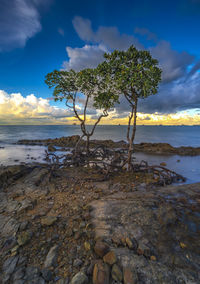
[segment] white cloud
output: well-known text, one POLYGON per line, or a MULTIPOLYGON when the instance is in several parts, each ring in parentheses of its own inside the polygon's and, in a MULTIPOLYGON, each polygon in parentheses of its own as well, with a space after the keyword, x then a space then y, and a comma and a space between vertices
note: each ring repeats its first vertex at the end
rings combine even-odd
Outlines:
POLYGON ((66 49, 69 59, 69 61, 65 61, 63 64, 63 68, 67 70, 73 69, 77 71, 78 71, 85 68, 95 68, 102 60, 103 62, 103 56, 106 51, 107 53, 107 49, 104 46, 100 45, 86 45, 81 48, 76 48, 66 47, 66 49))
POLYGON ((12 50, 11 49, 24 47, 28 39, 32 38, 36 34, 41 31, 41 27, 39 11, 39 6, 43 5, 47 5, 52 0, 44 0, 46 1, 38 0, 1 0, 0 3, 0 52, 12 50))
POLYGON ((26 123, 28 118, 29 124, 31 121, 35 122, 36 120, 41 123, 46 120, 50 123, 62 122, 64 118, 67 123, 67 117, 73 116, 73 113, 69 110, 56 107, 49 104, 49 100, 41 98, 37 98, 33 93, 24 97, 19 93, 13 93, 9 94, 2 90, 0 90, 0 124, 9 124, 14 124, 17 122, 26 123))

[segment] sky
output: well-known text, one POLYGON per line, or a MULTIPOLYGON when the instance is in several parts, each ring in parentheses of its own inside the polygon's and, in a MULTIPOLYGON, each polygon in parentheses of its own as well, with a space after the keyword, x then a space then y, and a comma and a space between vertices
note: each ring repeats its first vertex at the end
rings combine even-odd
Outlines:
MULTIPOLYGON (((139 102, 138 124, 153 125, 176 125, 185 124, 189 125, 200 124, 200 8, 200 0, 165 0, 161 1, 153 0, 120 0, 116 1, 110 0, 75 0, 71 1, 63 0, 0 0, 0 125, 13 124, 72 124, 76 121, 71 110, 66 109, 65 103, 56 103, 52 98, 52 90, 44 83, 45 75, 50 72, 63 69, 68 70, 72 68, 77 71, 89 67, 93 68, 103 61, 103 53, 111 52, 115 49, 126 50, 131 44, 141 50, 149 50, 154 58, 158 59, 162 71, 162 80, 157 94, 139 102)), ((102 124, 126 124, 129 111, 129 104, 122 98, 120 104, 110 111, 109 117, 102 120, 102 124)), ((93 123, 96 113, 91 109, 88 118, 88 124, 93 123)))

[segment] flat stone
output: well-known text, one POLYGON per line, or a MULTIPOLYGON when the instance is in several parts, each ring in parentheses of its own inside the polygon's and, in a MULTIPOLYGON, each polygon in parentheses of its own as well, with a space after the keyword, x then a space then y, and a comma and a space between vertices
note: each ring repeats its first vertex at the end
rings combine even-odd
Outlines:
POLYGON ((78 272, 72 279, 70 283, 71 284, 88 284, 88 277, 84 274, 86 273, 80 272, 78 272))
POLYGON ((53 216, 47 216, 42 218, 41 219, 41 224, 45 226, 50 226, 54 224, 57 220, 57 217, 53 216))
POLYGON ((55 265, 57 258, 58 246, 56 245, 52 247, 49 251, 47 255, 44 263, 44 267, 47 268, 55 265))

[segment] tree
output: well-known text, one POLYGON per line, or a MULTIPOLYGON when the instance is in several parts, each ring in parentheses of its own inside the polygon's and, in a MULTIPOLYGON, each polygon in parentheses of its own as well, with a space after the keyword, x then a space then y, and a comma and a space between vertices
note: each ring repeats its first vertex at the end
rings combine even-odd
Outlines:
MULTIPOLYGON (((89 142, 90 138, 94 133, 96 127, 99 123, 103 117, 107 117, 109 109, 113 107, 118 100, 118 96, 113 92, 112 83, 109 76, 103 70, 104 66, 102 65, 95 69, 85 69, 78 72, 73 71, 75 70, 65 71, 58 71, 56 70, 51 73, 48 73, 45 81, 49 88, 54 88, 53 94, 55 98, 54 99, 55 101, 60 100, 61 102, 64 98, 67 107, 73 110, 75 117, 79 120, 82 133, 80 140, 84 137, 86 137, 86 150, 89 155, 89 142), (87 113, 88 107, 91 103, 97 110, 101 110, 101 112, 93 126, 91 130, 89 131, 86 126, 87 118, 87 113), (83 108, 77 107, 80 105, 80 101, 82 102, 83 108)), ((77 148, 78 142, 75 148, 77 148)))
POLYGON ((115 81, 115 86, 118 92, 123 95, 129 104, 131 109, 130 114, 128 120, 127 135, 128 147, 128 157, 127 162, 128 166, 128 170, 130 170, 132 166, 132 162, 133 146, 136 130, 137 110, 138 104, 138 100, 146 98, 151 95, 156 94, 158 89, 158 85, 161 80, 161 70, 158 66, 158 61, 152 58, 150 53, 147 51, 138 51, 135 47, 131 46, 127 51, 118 51, 116 50, 110 54, 105 54, 104 56, 106 60, 105 63, 112 79, 115 81), (131 130, 129 126, 133 125, 132 132, 130 135, 131 130))

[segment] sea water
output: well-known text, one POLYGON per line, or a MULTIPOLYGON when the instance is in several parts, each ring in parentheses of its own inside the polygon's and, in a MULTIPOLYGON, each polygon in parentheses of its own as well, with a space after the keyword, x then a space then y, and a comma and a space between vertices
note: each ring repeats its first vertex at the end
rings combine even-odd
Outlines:
MULTIPOLYGON (((0 126, 0 164, 7 165, 18 164, 22 162, 43 162, 46 147, 42 146, 37 146, 15 145, 16 142, 21 139, 37 139, 58 138, 63 136, 80 135, 81 133, 79 125, 52 125, 48 126, 44 125, 40 126, 33 126, 25 125, 21 126, 17 125, 18 126, 0 126)), ((161 142, 170 144, 175 147, 186 146, 200 147, 200 126, 138 126, 136 132, 135 143, 146 142, 160 143, 161 142)), ((167 155, 153 155, 141 153, 137 153, 135 156, 138 161, 143 159, 148 161, 151 164, 159 164, 166 161, 167 167, 185 176, 188 183, 196 182, 200 182, 200 156, 191 157, 189 156, 167 155)), ((97 127, 92 139, 111 139, 115 141, 126 140, 126 133, 127 127, 123 125, 101 125, 97 127)))

